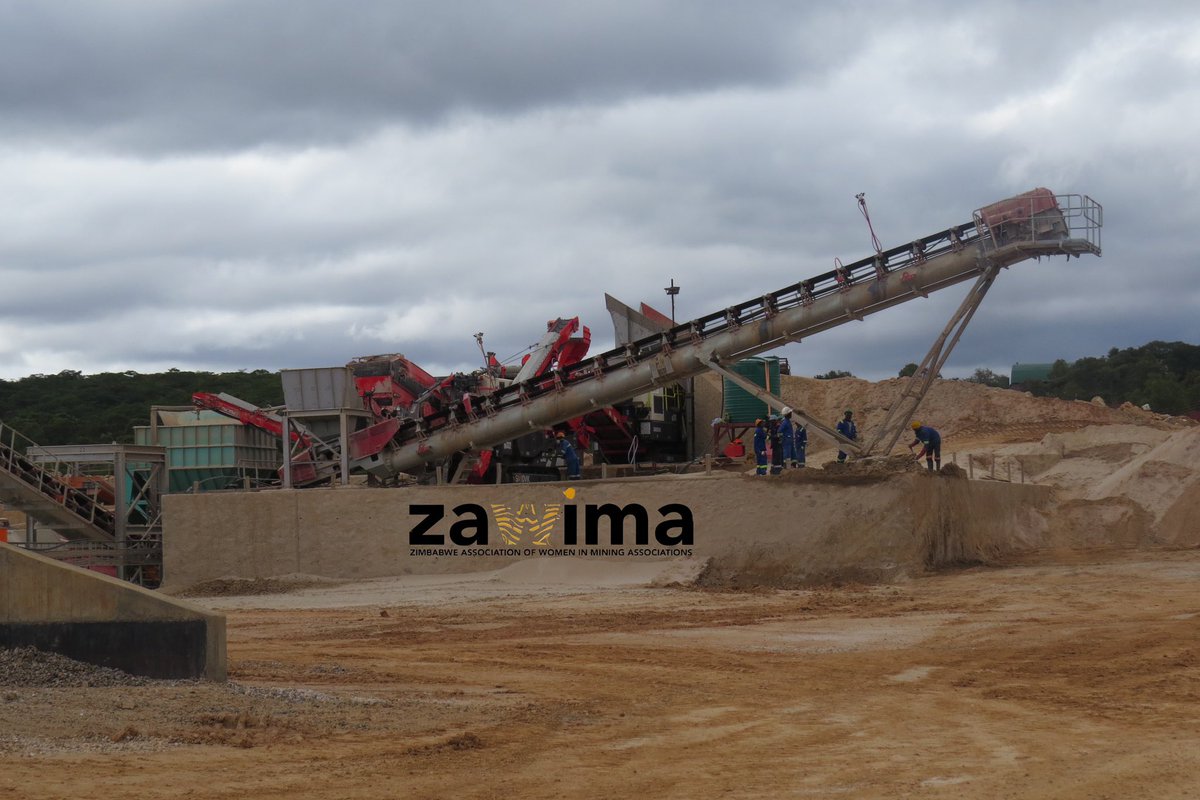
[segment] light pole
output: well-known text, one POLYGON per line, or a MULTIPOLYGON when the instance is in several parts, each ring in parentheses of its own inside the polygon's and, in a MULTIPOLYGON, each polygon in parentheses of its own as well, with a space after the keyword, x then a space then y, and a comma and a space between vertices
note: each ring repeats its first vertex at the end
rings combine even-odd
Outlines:
POLYGON ((670 298, 671 306, 671 320, 674 325, 675 319, 675 296, 679 294, 681 286, 676 286, 673 277, 669 286, 663 289, 670 298))

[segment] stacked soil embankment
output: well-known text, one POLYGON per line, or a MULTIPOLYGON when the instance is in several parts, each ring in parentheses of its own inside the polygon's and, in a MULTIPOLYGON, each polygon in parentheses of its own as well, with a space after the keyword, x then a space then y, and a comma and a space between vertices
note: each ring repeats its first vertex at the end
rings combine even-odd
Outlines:
MULTIPOLYGON (((1193 424, 1185 418, 1174 418, 1148 412, 1127 403, 1113 409, 1101 403, 1035 397, 1027 393, 990 387, 967 381, 935 380, 917 412, 917 418, 939 429, 951 450, 982 443, 1036 442, 1049 433, 1079 430, 1087 426, 1134 425, 1169 431, 1193 424)), ((781 398, 791 407, 801 409, 832 427, 846 409, 854 410, 860 433, 865 435, 883 422, 889 408, 901 394, 908 379, 897 378, 874 382, 851 378, 820 380, 798 376, 783 376, 781 398)), ((703 423, 723 415, 721 377, 708 373, 696 379, 696 417, 698 421, 698 452, 705 452, 711 441, 703 423)), ((811 453, 831 449, 822 441, 810 436, 811 453)))
POLYGON ((1200 541, 1200 430, 1193 426, 1171 431, 1133 425, 1091 426, 1077 431, 1046 435, 1040 442, 1004 446, 993 451, 998 458, 1019 460, 1030 480, 1055 487, 1058 502, 1053 525, 1057 541, 1063 546, 1079 548, 1106 546, 1138 547, 1159 546, 1196 546, 1200 541))
MULTIPOLYGON (((941 475, 880 470, 864 465, 864 469, 807 470, 766 478, 739 475, 670 477, 597 483, 443 487, 353 491, 317 489, 279 493, 169 496, 166 538, 166 575, 173 590, 219 579, 264 579, 291 574, 347 579, 496 570, 533 557, 547 570, 568 569, 582 559, 605 565, 616 576, 648 561, 685 557, 704 567, 702 585, 734 587, 793 587, 841 581, 881 581, 958 563, 976 563, 1044 544, 1051 488, 965 480, 941 475), (574 546, 563 527, 556 527, 540 545, 519 532, 520 541, 500 542, 492 519, 488 545, 458 547, 412 548, 410 531, 425 518, 411 509, 456 508, 468 503, 487 509, 524 507, 540 515, 550 506, 577 505, 575 513, 550 516, 582 520, 599 507, 645 510, 653 522, 650 548, 632 547, 632 519, 627 519, 621 553, 606 521, 599 530, 600 551, 574 546), (679 517, 670 508, 686 507, 693 536, 686 548, 654 548, 658 520, 679 517)), ((420 534, 441 540, 457 519, 449 510, 445 519, 420 534)))
POLYGON ((698 581, 699 585, 726 588, 776 587, 788 588, 830 583, 887 581, 948 567, 986 563, 1049 546, 1051 501, 1050 487, 977 482, 921 472, 888 475, 877 472, 794 473, 761 482, 765 490, 801 499, 803 511, 796 513, 794 535, 783 540, 772 538, 713 553, 698 581))

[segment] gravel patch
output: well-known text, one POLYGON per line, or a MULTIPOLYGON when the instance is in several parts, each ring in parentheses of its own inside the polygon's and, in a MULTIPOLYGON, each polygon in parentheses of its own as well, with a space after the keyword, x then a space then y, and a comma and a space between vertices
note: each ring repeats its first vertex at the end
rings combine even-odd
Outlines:
POLYGON ((142 686, 163 683, 139 676, 134 676, 117 669, 98 666, 77 661, 59 654, 42 651, 31 646, 12 649, 0 649, 0 687, 87 687, 142 686))

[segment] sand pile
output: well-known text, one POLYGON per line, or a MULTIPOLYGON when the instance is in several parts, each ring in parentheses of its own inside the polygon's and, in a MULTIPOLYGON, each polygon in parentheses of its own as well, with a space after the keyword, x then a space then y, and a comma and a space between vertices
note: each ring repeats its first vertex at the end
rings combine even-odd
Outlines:
MULTIPOLYGON (((1113 408, 1101 401, 1066 401, 960 381, 935 381, 915 416, 943 433, 945 463, 971 455, 987 477, 1055 486, 1056 507, 1043 522, 1013 533, 1014 545, 1023 537, 1052 546, 1092 547, 1200 544, 1200 426, 1190 419, 1151 413, 1126 402, 1113 408)), ((783 376, 782 400, 832 425, 847 407, 854 410, 862 438, 869 438, 905 386, 904 378, 873 382, 851 378, 828 380, 783 376)), ((810 435, 809 462, 836 480, 869 481, 880 477, 831 461, 836 449, 819 437, 810 435)), ((713 418, 721 413, 721 381, 709 374, 697 380, 697 418, 713 418)), ((896 456, 896 472, 908 465, 896 456)), ((899 447, 908 444, 909 436, 901 435, 899 447)), ((1114 405, 1121 398, 1105 398, 1114 405)))
MULTIPOLYGON (((937 428, 946 438, 946 449, 959 448, 981 440, 995 443, 1039 441, 1047 432, 1068 432, 1090 426, 1127 425, 1169 431, 1195 425, 1190 419, 1150 413, 1127 403, 1115 408, 1087 401, 1066 401, 1055 398, 1038 398, 1023 392, 993 388, 966 381, 936 380, 917 411, 917 418, 937 428)), ((846 408, 854 410, 861 435, 869 435, 882 421, 907 382, 899 378, 873 382, 852 378, 821 380, 796 376, 783 376, 782 400, 833 426, 846 408)), ((722 384, 719 376, 710 373, 696 379, 697 419, 712 419, 722 414, 722 384)), ((823 452, 830 447, 820 438, 810 436, 810 452, 823 452)))
POLYGON ((1172 434, 1151 450, 1135 457, 1089 488, 1085 496, 1092 500, 1121 497, 1134 501, 1153 517, 1156 536, 1160 541, 1173 544, 1195 544, 1200 542, 1200 519, 1196 515, 1200 510, 1200 429, 1194 428, 1172 434))
POLYGON ((1000 446, 991 451, 1000 462, 1011 460, 1019 462, 1027 480, 1054 485, 1061 489, 1066 497, 1086 497, 1102 481, 1123 465, 1159 446, 1172 435, 1169 431, 1149 426, 1121 425, 1088 426, 1075 431, 1047 434, 1040 441, 1000 446))

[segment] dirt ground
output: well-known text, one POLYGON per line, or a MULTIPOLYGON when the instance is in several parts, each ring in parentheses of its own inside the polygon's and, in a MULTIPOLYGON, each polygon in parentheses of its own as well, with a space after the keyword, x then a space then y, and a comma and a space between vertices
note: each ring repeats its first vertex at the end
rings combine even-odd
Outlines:
MULTIPOLYGON (((574 564, 551 575, 524 562, 493 573, 418 576, 351 582, 304 576, 210 582, 191 594, 228 615, 230 683, 155 682, 0 658, 0 798, 212 798, 688 798, 1188 798, 1200 796, 1200 526, 1200 426, 1133 408, 1035 398, 960 382, 938 382, 920 412, 946 435, 946 456, 984 480, 1026 480, 1053 486, 1061 516, 1078 522, 1068 548, 1023 555, 1022 560, 930 574, 885 585, 724 592, 694 588, 700 564, 574 564)), ((784 399, 833 419, 848 406, 868 425, 881 419, 898 382, 785 381, 784 399)), ((835 450, 814 443, 809 464, 824 464, 835 450)), ((835 465, 825 479, 845 481, 835 465)))
POLYGON ((73 687, 0 684, 0 797, 272 798, 488 798, 729 797, 1180 798, 1200 795, 1200 644, 1200 550, 1099 553, 929 575, 892 586, 844 586, 813 591, 709 592, 679 587, 515 584, 481 576, 405 579, 206 600, 228 612, 231 683, 73 687))

